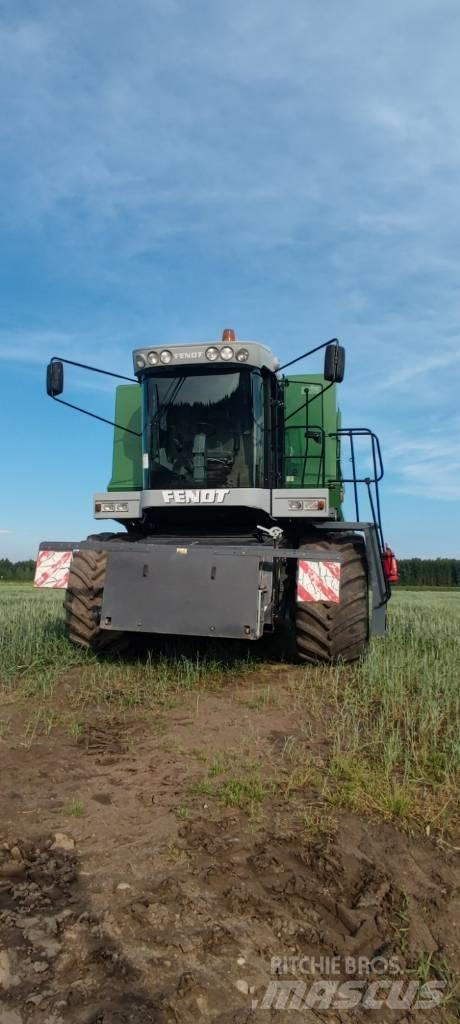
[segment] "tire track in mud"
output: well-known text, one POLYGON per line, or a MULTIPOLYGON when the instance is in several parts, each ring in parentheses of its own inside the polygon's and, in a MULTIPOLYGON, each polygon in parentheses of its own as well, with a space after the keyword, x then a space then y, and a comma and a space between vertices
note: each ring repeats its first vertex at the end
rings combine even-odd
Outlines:
MULTIPOLYGON (((268 830, 251 834, 242 815, 231 814, 217 822, 201 817, 183 825, 178 835, 176 864, 161 857, 152 873, 150 860, 136 884, 120 883, 96 899, 77 850, 61 848, 73 842, 63 835, 31 842, 15 838, 4 843, 0 851, 0 1024, 163 1024, 210 1020, 239 1024, 268 1020, 331 1020, 331 1012, 264 1009, 260 1007, 270 979, 270 958, 294 958, 397 957, 402 971, 409 972, 413 958, 411 943, 420 949, 420 943, 451 954, 444 941, 453 922, 450 905, 455 894, 441 861, 429 873, 411 857, 405 837, 397 838, 401 848, 406 847, 406 869, 413 872, 413 888, 422 886, 424 899, 430 901, 430 928, 393 876, 389 861, 383 867, 374 854, 392 839, 391 830, 378 840, 348 821, 340 838, 305 844, 295 833, 268 830), (408 924, 402 941, 400 912, 404 895, 408 924)), ((339 1020, 369 1021, 369 1011, 358 1009, 340 1014, 339 1020)), ((441 1008, 430 1013, 430 1021, 449 1020, 441 1008)), ((373 1011, 372 1020, 388 1020, 384 1013, 373 1011)), ((401 1020, 406 1015, 392 1011, 392 1020, 401 1020)))
MULTIPOLYGON (((337 810, 337 831, 309 835, 300 825, 301 813, 316 795, 299 788, 288 800, 275 793, 261 803, 255 816, 192 794, 203 775, 203 764, 233 749, 243 732, 250 739, 261 765, 277 771, 286 743, 297 729, 293 714, 270 706, 256 714, 229 695, 208 696, 198 710, 190 705, 168 714, 170 733, 164 746, 143 721, 96 718, 85 725, 76 744, 47 740, 32 751, 5 749, 1 774, 6 837, 0 845, 0 1024, 190 1024, 200 1020, 231 1024, 312 1021, 369 1022, 369 1011, 359 1007, 349 1011, 262 1008, 270 980, 295 978, 290 958, 397 958, 403 978, 411 978, 421 954, 454 970, 460 963, 460 868, 453 854, 440 852, 426 837, 411 838, 387 824, 337 810), (75 841, 56 837, 55 829, 70 827, 65 804, 77 795, 83 801, 84 815, 71 821, 75 841), (275 976, 271 971, 271 958, 281 961, 275 976), (189 816, 185 821, 176 812, 185 805, 189 816)), ((431 1010, 427 1019, 434 1024, 452 1022, 455 1006, 431 1010)), ((372 1010, 372 1021, 407 1020, 407 1012, 372 1010)))

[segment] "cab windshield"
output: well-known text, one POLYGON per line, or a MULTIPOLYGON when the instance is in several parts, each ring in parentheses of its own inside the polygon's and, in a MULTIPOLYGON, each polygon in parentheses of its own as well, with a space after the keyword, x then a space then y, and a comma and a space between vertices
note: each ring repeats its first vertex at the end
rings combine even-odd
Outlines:
POLYGON ((149 375, 144 382, 144 417, 145 449, 150 459, 145 486, 152 489, 164 487, 261 487, 264 483, 264 417, 263 380, 259 371, 245 369, 237 372, 224 370, 219 372, 213 367, 213 371, 166 374, 149 375))

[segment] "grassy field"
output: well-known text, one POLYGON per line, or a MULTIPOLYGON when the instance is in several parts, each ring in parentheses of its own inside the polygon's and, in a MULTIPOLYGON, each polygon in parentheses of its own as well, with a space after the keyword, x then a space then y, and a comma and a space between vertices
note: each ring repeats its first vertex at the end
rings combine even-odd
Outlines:
POLYGON ((0 693, 50 696, 56 684, 72 672, 76 703, 107 702, 124 706, 149 705, 170 699, 174 692, 240 672, 247 668, 248 660, 241 648, 228 650, 217 644, 203 652, 196 652, 196 644, 181 642, 180 653, 164 644, 153 653, 132 658, 98 660, 90 654, 71 645, 65 635, 62 591, 36 590, 29 584, 0 584, 0 693))
MULTIPOLYGON (((460 765, 460 594, 450 591, 440 593, 399 591, 391 602, 389 637, 373 641, 368 658, 360 664, 330 668, 292 667, 283 697, 296 707, 302 727, 307 733, 313 720, 320 724, 329 741, 328 753, 311 764, 292 766, 318 785, 328 806, 346 806, 359 811, 375 812, 446 837, 458 821, 458 780, 460 765)), ((179 700, 182 690, 215 688, 263 666, 240 648, 219 648, 197 652, 191 644, 119 661, 99 661, 71 647, 64 634, 61 592, 35 591, 29 586, 0 586, 0 691, 5 699, 38 700, 54 722, 53 695, 63 678, 71 678, 72 686, 66 690, 70 728, 77 727, 81 709, 153 708, 179 700)), ((270 687, 260 687, 255 694, 256 703, 278 702, 275 667, 270 687)))
POLYGON ((444 999, 431 1018, 441 1024, 455 1024, 460 1004, 458 912, 460 831, 459 798, 460 737, 459 680, 460 595, 456 593, 397 592, 392 603, 389 636, 374 640, 363 663, 324 668, 275 662, 257 645, 171 642, 118 659, 100 661, 68 645, 63 626, 62 594, 0 585, 0 804, 2 811, 0 870, 7 910, 0 918, 0 946, 19 981, 6 995, 12 1019, 24 1020, 23 1009, 36 996, 42 1017, 72 993, 64 1012, 70 1023, 97 1018, 125 1020, 128 1004, 137 1020, 173 1018, 186 1024, 197 1019, 253 1019, 247 1000, 261 997, 273 975, 269 971, 273 954, 334 957, 397 958, 397 986, 442 982, 444 999), (42 957, 42 936, 48 936, 49 921, 54 922, 52 956, 42 957), (28 922, 33 911, 35 926, 24 931, 11 921, 28 922))
POLYGON ((329 686, 333 701, 334 752, 329 768, 339 782, 337 791, 345 803, 364 809, 374 807, 384 813, 420 821, 428 832, 433 825, 442 828, 445 822, 458 817, 458 781, 460 765, 460 595, 456 593, 411 593, 406 591, 395 594, 391 604, 389 636, 384 640, 372 643, 368 660, 347 670, 337 669, 329 686))

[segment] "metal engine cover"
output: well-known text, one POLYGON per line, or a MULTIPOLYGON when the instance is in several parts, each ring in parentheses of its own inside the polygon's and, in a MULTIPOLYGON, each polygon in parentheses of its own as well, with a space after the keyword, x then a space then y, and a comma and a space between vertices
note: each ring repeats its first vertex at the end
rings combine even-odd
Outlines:
POLYGON ((271 603, 272 564, 267 565, 258 555, 251 555, 250 550, 199 545, 186 547, 164 544, 151 544, 151 550, 136 551, 133 545, 122 551, 109 551, 101 617, 101 628, 134 632, 258 639, 263 633, 265 611, 271 603))

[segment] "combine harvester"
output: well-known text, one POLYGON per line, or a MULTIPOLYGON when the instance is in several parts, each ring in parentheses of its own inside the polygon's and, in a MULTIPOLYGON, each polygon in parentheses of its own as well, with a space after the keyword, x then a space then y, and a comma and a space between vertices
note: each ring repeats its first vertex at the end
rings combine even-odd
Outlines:
MULTIPOLYGON (((117 385, 112 476, 107 492, 94 496, 94 519, 118 521, 125 532, 92 534, 86 541, 41 543, 35 584, 66 587, 65 607, 68 635, 73 642, 98 653, 118 650, 132 633, 205 636, 256 640, 268 633, 278 633, 283 652, 309 662, 353 661, 365 653, 370 634, 385 634, 390 583, 397 579, 396 561, 383 539, 378 486, 383 474, 379 440, 370 429, 342 429, 335 390, 344 377, 345 351, 335 338, 282 367, 267 346, 253 342, 238 342, 233 330, 224 330, 221 342, 138 349, 133 352, 135 379, 108 374, 130 383, 117 385), (324 373, 281 376, 280 371, 324 348, 324 373), (355 513, 353 522, 343 519, 344 485, 351 485, 355 513), (364 488, 369 511, 366 522, 359 519, 359 490, 364 488), (358 463, 364 441, 368 446, 365 476, 359 476, 358 463), (347 473, 340 467, 346 444, 347 473)), ((47 368, 47 395, 63 404, 77 407, 63 401, 64 363, 101 373, 108 372, 54 357, 47 368)))

